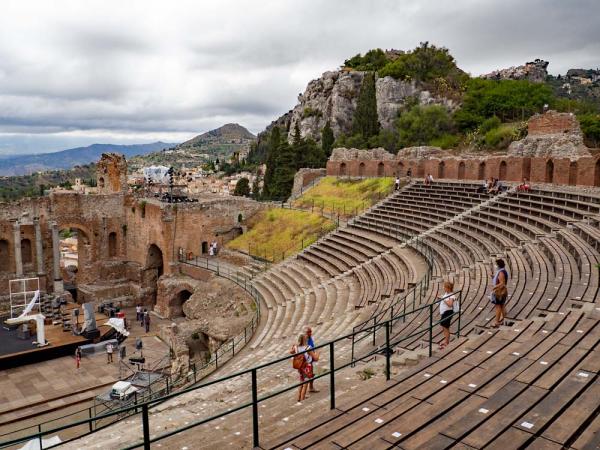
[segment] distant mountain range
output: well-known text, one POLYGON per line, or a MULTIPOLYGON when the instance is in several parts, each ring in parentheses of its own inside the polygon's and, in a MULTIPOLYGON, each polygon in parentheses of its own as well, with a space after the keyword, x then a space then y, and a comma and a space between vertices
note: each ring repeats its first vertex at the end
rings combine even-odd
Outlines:
POLYGON ((0 158, 0 176, 4 176, 25 175, 41 171, 60 169, 69 169, 75 166, 88 164, 97 161, 103 153, 112 152, 121 153, 127 158, 139 155, 143 155, 177 145, 171 143, 156 142, 147 144, 122 145, 108 144, 95 144, 85 147, 79 147, 51 153, 22 155, 20 156, 10 156, 0 158))

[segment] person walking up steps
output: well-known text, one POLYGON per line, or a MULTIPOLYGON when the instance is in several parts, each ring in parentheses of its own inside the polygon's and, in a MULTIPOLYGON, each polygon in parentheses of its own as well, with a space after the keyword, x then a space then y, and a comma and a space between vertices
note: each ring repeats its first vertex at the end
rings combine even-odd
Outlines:
POLYGON ((399 176, 396 176, 394 187, 394 190, 397 191, 400 189, 400 180, 399 176))
POLYGON ((504 323, 506 312, 505 306, 508 296, 507 285, 509 277, 508 271, 505 268, 505 261, 499 258, 496 262, 496 270, 492 278, 492 292, 490 295, 490 301, 495 307, 495 313, 496 323, 491 327, 497 328, 504 323))
MULTIPOLYGON (((305 332, 305 333, 307 337, 307 343, 309 347, 313 349, 315 348, 315 344, 312 335, 312 330, 310 327, 306 327, 305 332)), ((309 392, 311 393, 315 393, 320 392, 314 388, 314 382, 312 379, 309 384, 309 392)), ((313 364, 313 373, 315 370, 315 366, 314 362, 317 362, 314 359, 313 364)))

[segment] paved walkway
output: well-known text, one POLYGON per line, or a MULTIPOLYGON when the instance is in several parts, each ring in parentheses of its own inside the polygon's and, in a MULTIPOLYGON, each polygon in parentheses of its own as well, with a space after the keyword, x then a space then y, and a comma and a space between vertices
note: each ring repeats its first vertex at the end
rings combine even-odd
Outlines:
MULTIPOLYGON (((28 415, 62 406, 80 400, 84 400, 94 396, 96 392, 118 380, 119 372, 118 355, 115 351, 113 364, 108 364, 106 354, 102 353, 83 357, 80 369, 77 369, 74 356, 68 356, 0 371, 0 424, 28 415)), ((149 334, 134 320, 130 328, 130 335, 124 343, 129 358, 134 352, 135 337, 142 337, 144 348, 144 354, 151 364, 168 354, 168 346, 156 337, 160 323, 169 323, 171 320, 163 320, 153 315, 149 334)), ((135 308, 125 308, 127 320, 135 319, 135 308)))

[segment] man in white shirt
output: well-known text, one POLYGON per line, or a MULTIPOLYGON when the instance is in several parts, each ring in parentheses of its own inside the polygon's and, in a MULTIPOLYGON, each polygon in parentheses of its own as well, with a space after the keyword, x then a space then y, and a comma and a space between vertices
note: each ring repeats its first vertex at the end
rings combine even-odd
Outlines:
POLYGON ((107 358, 107 364, 113 362, 113 347, 112 343, 109 342, 106 346, 107 358))

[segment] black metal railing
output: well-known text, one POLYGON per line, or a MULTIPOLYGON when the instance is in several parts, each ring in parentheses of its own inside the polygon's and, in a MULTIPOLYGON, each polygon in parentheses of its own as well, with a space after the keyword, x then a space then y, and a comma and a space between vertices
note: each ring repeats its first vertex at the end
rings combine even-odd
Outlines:
MULTIPOLYGON (((258 447, 260 443, 259 404, 310 382, 309 380, 280 388, 280 387, 259 397, 258 373, 274 365, 291 361, 293 355, 283 357, 213 380, 166 395, 158 399, 152 399, 142 403, 109 412, 94 419, 82 419, 69 424, 0 443, 0 448, 16 445, 34 439, 41 440, 43 436, 52 435, 77 427, 90 425, 93 420, 102 420, 112 416, 141 414, 141 440, 123 448, 128 449, 141 448, 150 449, 153 444, 183 432, 246 409, 251 409, 252 433, 252 442, 254 447, 258 447), (250 380, 251 400, 208 417, 192 422, 159 435, 151 436, 150 409, 158 404, 198 390, 246 377, 250 380)), ((314 350, 328 350, 329 359, 328 370, 315 376, 312 381, 323 378, 329 379, 329 398, 330 408, 334 409, 336 405, 336 397, 335 376, 337 372, 352 366, 358 361, 368 360, 376 356, 385 357, 385 374, 388 381, 391 377, 391 357, 396 347, 406 340, 419 335, 427 336, 431 354, 434 327, 442 321, 434 321, 434 308, 442 299, 433 302, 363 329, 337 338, 321 345, 315 346, 314 350), (353 339, 360 334, 366 334, 375 336, 384 334, 380 344, 341 364, 336 364, 335 349, 337 343, 345 344, 348 339, 353 339), (419 314, 427 309, 430 317, 425 327, 406 336, 401 336, 396 339, 392 337, 393 322, 403 320, 409 315, 419 314)), ((451 315, 458 318, 458 328, 455 334, 460 337, 460 319, 463 311, 459 310, 451 315)), ((462 300, 462 292, 458 290, 455 294, 462 300)))

